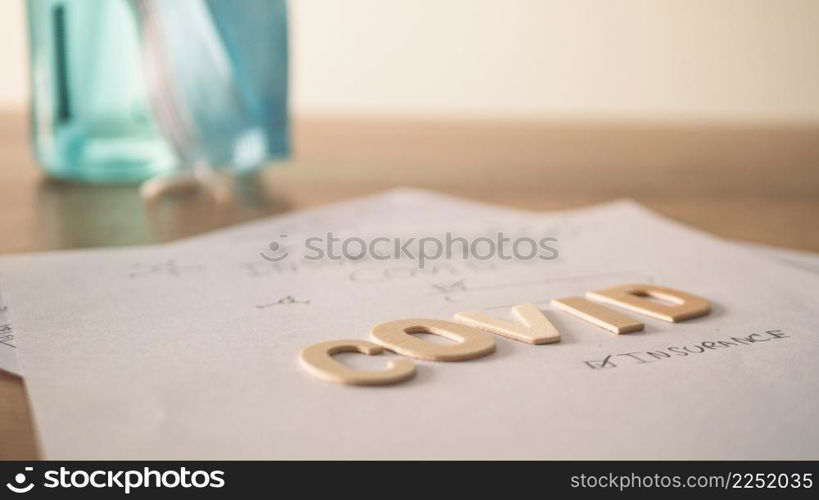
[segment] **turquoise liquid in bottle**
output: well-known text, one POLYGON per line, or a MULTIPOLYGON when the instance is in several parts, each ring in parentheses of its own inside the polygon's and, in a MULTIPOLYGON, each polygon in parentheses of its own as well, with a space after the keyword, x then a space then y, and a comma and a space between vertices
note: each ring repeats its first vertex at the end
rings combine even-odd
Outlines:
POLYGON ((289 152, 287 96, 287 30, 285 0, 28 0, 32 95, 32 131, 35 154, 43 169, 53 177, 95 183, 131 183, 189 168, 194 161, 210 168, 249 172, 273 160, 286 157, 289 152), (167 109, 173 109, 175 120, 167 120, 167 109), (143 25, 150 14, 151 29, 143 25))
POLYGON ((152 117, 142 72, 139 33, 133 12, 128 2, 121 0, 28 0, 31 63, 33 144, 37 158, 47 173, 60 178, 103 183, 134 182, 173 170, 177 162, 169 146, 160 133, 152 117))

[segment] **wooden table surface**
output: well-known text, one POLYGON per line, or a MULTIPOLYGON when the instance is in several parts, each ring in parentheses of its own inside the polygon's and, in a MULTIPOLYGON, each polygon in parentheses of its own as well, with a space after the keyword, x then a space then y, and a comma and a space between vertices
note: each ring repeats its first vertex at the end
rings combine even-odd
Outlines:
MULTIPOLYGON (((530 122, 370 119, 300 119, 294 126, 295 160, 266 170, 254 179, 234 184, 239 202, 228 208, 216 207, 205 198, 194 194, 172 197, 146 208, 134 186, 106 187, 78 185, 45 179, 30 156, 25 115, 0 114, 0 253, 8 253, 166 241, 236 222, 363 195, 398 186, 420 187, 513 207, 541 210, 571 208, 624 197, 632 198, 663 214, 721 236, 819 252, 819 125, 722 126, 656 124, 550 124, 530 122)), ((0 371, 0 459, 38 459, 34 429, 22 379, 0 371)))

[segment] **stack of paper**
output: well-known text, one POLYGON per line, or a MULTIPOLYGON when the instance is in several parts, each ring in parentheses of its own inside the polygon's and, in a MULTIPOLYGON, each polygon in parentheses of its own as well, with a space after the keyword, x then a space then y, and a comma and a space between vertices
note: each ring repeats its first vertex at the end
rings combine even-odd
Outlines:
MULTIPOLYGON (((401 190, 356 201, 257 222, 165 245, 0 257, 0 278, 13 320, 21 362, 44 454, 49 459, 383 458, 750 459, 819 458, 819 307, 819 276, 809 270, 817 258, 745 248, 669 221, 627 201, 560 213, 536 214, 501 209, 418 191, 401 190), (417 361, 417 377, 394 386, 357 387, 332 384, 311 376, 298 363, 299 352, 309 344, 338 339, 367 339, 375 324, 402 318, 452 319, 460 311, 481 311, 510 321, 513 304, 536 303, 562 333, 559 344, 530 345, 499 337, 495 354, 471 361, 443 363, 417 361), (644 317, 645 331, 617 336, 554 309, 549 300, 634 281, 659 284, 697 294, 712 302, 712 314, 675 325, 644 317), (306 259, 305 241, 326 241, 329 233, 342 240, 466 237, 469 241, 498 234, 555 238, 556 259, 429 259, 422 268, 414 259, 306 259)), ((393 356, 340 355, 350 366, 379 369, 393 356)), ((9 357, 0 357, 5 369, 16 370, 9 357)))

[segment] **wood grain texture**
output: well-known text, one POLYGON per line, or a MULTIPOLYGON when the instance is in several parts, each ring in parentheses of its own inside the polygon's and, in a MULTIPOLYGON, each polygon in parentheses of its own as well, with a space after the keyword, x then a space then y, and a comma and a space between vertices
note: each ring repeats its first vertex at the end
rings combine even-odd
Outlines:
MULTIPOLYGON (((145 209, 134 187, 95 187, 45 180, 29 153, 26 118, 20 114, 0 114, 0 253, 168 241, 236 222, 351 198, 402 185, 433 189, 478 200, 531 210, 550 210, 571 208, 624 197, 632 198, 665 215, 721 236, 819 252, 819 125, 730 126, 605 124, 551 124, 495 121, 477 122, 320 118, 297 120, 294 127, 295 161, 264 171, 254 182, 239 182, 235 187, 242 202, 226 211, 194 196, 176 199, 145 209)), ((0 372, 0 459, 28 459, 36 456, 36 445, 22 381, 0 372)))
POLYGON ((626 284, 604 289, 587 292, 585 297, 668 322, 679 322, 703 316, 710 313, 711 307, 708 301, 698 296, 681 291, 652 284, 626 284))
POLYGON ((410 359, 400 358, 388 362, 387 368, 383 370, 355 370, 334 359, 333 355, 346 352, 356 352, 368 355, 378 355, 384 353, 384 348, 371 342, 352 339, 354 340, 343 340, 329 341, 309 346, 301 352, 300 359, 303 367, 313 375, 324 380, 336 383, 350 385, 388 385, 398 383, 412 378, 416 372, 415 365, 410 359))
POLYGON ((488 333, 469 326, 439 319, 417 318, 395 320, 373 326, 371 330, 371 337, 373 341, 396 353, 408 357, 432 361, 453 362, 475 359, 491 354, 495 351, 495 339, 488 333), (441 344, 417 338, 414 334, 437 335, 453 341, 453 343, 441 344))
POLYGON ((455 319, 467 325, 484 330, 518 341, 536 345, 559 342, 560 334, 556 327, 550 322, 542 310, 534 304, 522 304, 513 306, 512 311, 520 323, 515 323, 494 317, 478 311, 468 311, 455 314, 455 319))
POLYGON ((551 303, 552 306, 604 329, 616 334, 623 334, 637 332, 643 330, 645 325, 641 322, 629 316, 612 309, 590 301, 583 297, 577 296, 552 299, 551 303))

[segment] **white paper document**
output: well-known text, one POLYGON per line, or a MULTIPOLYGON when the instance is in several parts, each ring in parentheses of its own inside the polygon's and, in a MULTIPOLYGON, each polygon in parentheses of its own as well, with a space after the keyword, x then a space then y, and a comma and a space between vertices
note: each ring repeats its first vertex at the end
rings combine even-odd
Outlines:
MULTIPOLYGON (((484 205, 451 203, 447 199, 409 191, 398 192, 260 222, 156 247, 76 251, 0 258, 0 276, 10 308, 42 448, 49 459, 401 458, 702 459, 819 459, 819 277, 657 216, 629 201, 549 215, 503 213, 484 205), (313 343, 341 339, 369 340, 370 329, 378 323, 405 318, 453 319, 455 312, 479 311, 511 321, 512 305, 536 303, 562 333, 559 344, 530 345, 495 336, 497 352, 477 360, 442 363, 417 361, 417 377, 401 384, 379 387, 342 386, 315 378, 298 364, 299 351, 313 343), (413 259, 308 260, 303 254, 306 239, 336 237, 343 241, 408 238, 493 237, 499 232, 511 237, 553 237, 556 259, 428 259, 422 270, 413 259), (653 283, 694 293, 711 301, 713 312, 701 318, 674 324, 632 314, 646 324, 645 331, 617 336, 553 308, 549 300, 625 283, 653 283)), ((344 355, 337 358, 355 367, 378 369, 395 356, 344 355)))

